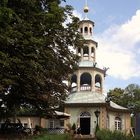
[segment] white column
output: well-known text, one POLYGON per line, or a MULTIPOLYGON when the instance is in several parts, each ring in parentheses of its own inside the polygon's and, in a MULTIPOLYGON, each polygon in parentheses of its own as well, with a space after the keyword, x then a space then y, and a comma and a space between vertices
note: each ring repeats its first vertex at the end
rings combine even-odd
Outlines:
POLYGON ((92 84, 91 89, 92 87, 91 91, 95 92, 95 74, 93 72, 92 77, 92 84))
POLYGON ((92 47, 88 46, 89 52, 89 60, 91 60, 91 48, 92 47))
POLYGON ((80 74, 81 76, 80 71, 78 71, 77 78, 77 91, 80 91, 80 74))

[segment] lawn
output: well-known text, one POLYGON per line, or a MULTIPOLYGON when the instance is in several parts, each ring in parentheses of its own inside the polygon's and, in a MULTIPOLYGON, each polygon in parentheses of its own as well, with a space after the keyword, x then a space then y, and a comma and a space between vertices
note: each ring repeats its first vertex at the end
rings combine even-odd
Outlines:
POLYGON ((71 139, 70 135, 66 134, 43 134, 39 136, 35 136, 31 139, 34 140, 71 140, 71 139))

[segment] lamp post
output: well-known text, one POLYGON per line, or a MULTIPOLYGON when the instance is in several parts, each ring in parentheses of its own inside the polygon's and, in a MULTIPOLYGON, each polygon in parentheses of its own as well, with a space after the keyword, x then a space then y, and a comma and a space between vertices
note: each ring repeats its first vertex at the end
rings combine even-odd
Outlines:
POLYGON ((94 112, 97 120, 96 131, 96 133, 99 128, 98 121, 98 120, 100 113, 100 112, 101 111, 97 110, 94 112))

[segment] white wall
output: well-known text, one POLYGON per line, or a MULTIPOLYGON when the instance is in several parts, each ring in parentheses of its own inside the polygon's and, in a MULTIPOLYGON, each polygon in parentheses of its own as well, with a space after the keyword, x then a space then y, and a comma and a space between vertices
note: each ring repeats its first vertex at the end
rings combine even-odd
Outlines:
POLYGON ((80 114, 83 112, 89 112, 91 116, 90 123, 90 133, 93 134, 94 134, 96 126, 97 120, 97 119, 94 112, 99 108, 93 107, 88 107, 82 108, 78 108, 74 107, 76 108, 66 108, 68 109, 70 114, 71 114, 70 120, 70 124, 73 125, 74 122, 76 125, 80 123, 80 119, 78 118, 80 118, 80 114))

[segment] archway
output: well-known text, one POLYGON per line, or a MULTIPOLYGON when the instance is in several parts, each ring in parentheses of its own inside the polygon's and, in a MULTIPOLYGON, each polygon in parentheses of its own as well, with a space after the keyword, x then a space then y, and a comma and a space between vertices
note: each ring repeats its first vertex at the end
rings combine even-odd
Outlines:
POLYGON ((91 84, 92 78, 90 73, 89 73, 86 72, 82 74, 80 78, 80 90, 83 91, 90 91, 91 89, 91 84))
POLYGON ((72 74, 71 81, 71 92, 76 92, 77 90, 77 75, 75 73, 73 76, 72 74))
POLYGON ((90 124, 91 126, 90 122, 91 120, 91 116, 89 112, 82 112, 80 115, 80 120, 81 134, 84 135, 89 135, 90 133, 90 124))
POLYGON ((98 73, 95 77, 95 91, 100 92, 102 91, 102 79, 100 75, 98 73))

